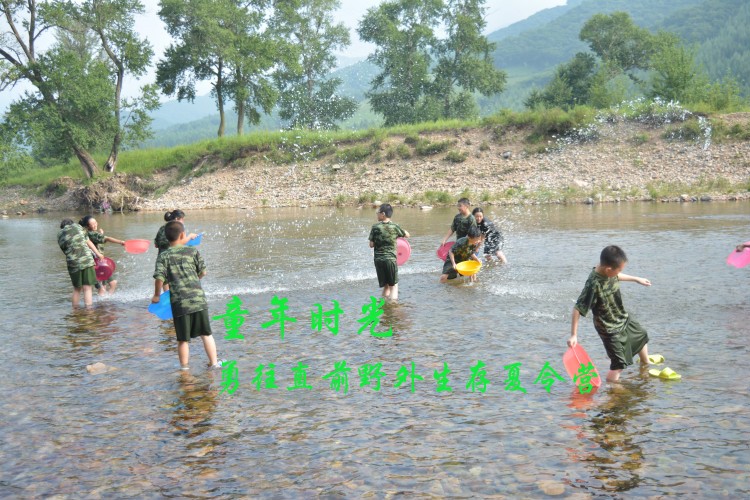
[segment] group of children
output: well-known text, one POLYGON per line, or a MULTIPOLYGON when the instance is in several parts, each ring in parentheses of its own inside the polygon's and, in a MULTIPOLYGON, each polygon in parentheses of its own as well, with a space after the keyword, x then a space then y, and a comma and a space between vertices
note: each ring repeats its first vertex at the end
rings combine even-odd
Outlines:
MULTIPOLYGON (((600 253, 600 262, 591 272, 573 310, 570 337, 566 343, 573 348, 577 343, 577 333, 580 316, 586 316, 589 311, 593 312, 594 326, 602 341, 610 361, 610 368, 606 381, 613 382, 618 380, 623 369, 632 364, 634 355, 639 355, 642 367, 646 367, 657 358, 648 356, 648 334, 624 309, 620 293, 619 281, 632 281, 649 287, 651 283, 648 279, 627 275, 622 272, 627 262, 626 254, 619 246, 608 246, 600 253)), ((478 207, 471 211, 470 201, 462 197, 457 204, 458 212, 442 242, 443 246, 455 232, 457 238, 450 250, 443 266, 440 278, 441 284, 457 277, 457 263, 469 260, 481 262, 478 256, 479 246, 484 242, 484 255, 488 261, 494 256, 502 263, 508 262, 501 249, 503 238, 493 223, 484 218, 483 210, 478 207)), ((398 299, 398 274, 395 249, 397 237, 409 237, 408 233, 390 220, 394 209, 388 204, 382 204, 377 212, 378 223, 371 228, 369 239, 370 247, 375 249, 375 266, 383 296, 392 300, 398 299)), ((736 249, 741 250, 746 246, 741 245, 736 249)))
MULTIPOLYGON (((572 311, 571 332, 566 344, 573 348, 578 342, 578 328, 580 317, 592 312, 594 325, 610 360, 610 369, 606 378, 608 382, 617 382, 623 369, 632 364, 636 354, 640 359, 642 368, 663 360, 662 356, 648 356, 648 334, 625 310, 620 292, 620 282, 635 282, 645 286, 651 286, 649 279, 623 274, 628 259, 621 247, 610 245, 601 251, 598 265, 593 268, 572 311)), ((178 357, 182 370, 188 369, 190 338, 201 337, 211 367, 220 367, 222 362, 217 360, 216 346, 212 336, 207 302, 199 280, 206 275, 206 265, 198 250, 185 244, 197 235, 185 232, 183 211, 175 210, 165 214, 166 224, 159 229, 155 241, 159 251, 155 267, 153 304, 159 302, 161 290, 169 290, 178 345, 178 357)), ((99 245, 109 242, 125 245, 124 241, 105 236, 92 216, 86 216, 77 224, 69 219, 62 220, 57 242, 65 254, 69 273, 73 286, 73 306, 78 307, 82 290, 86 306, 92 304, 92 288, 96 283, 94 257, 102 259, 99 245)), ((507 260, 501 249, 502 235, 491 222, 485 219, 480 208, 471 209, 469 199, 463 198, 458 201, 458 211, 444 240, 443 245, 455 232, 457 239, 449 252, 440 277, 441 283, 457 277, 456 264, 470 259, 479 261, 478 250, 483 241, 485 258, 489 260, 494 256, 504 264, 507 260)), ((398 237, 410 238, 409 233, 392 221, 393 207, 387 203, 378 208, 376 215, 378 222, 372 227, 368 237, 369 245, 374 251, 374 263, 379 284, 385 298, 394 301, 398 299, 398 274, 396 242, 398 237)), ((750 245, 741 243, 735 250, 742 251, 750 245)), ((116 284, 114 280, 108 284, 113 292, 116 284)))

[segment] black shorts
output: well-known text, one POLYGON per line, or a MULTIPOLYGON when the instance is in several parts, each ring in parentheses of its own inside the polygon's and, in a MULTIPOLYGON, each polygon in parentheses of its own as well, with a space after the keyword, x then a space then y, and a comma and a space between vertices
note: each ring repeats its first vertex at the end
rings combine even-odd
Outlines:
POLYGON ((448 257, 443 265, 442 274, 447 275, 448 279, 454 279, 458 277, 458 273, 454 268, 453 270, 453 265, 451 262, 450 257, 448 257))
POLYGON ((173 319, 178 341, 185 341, 189 342, 191 338, 206 335, 211 335, 212 333, 207 309, 202 311, 175 317, 173 319))
POLYGON ((398 284, 398 267, 396 261, 375 260, 374 262, 379 284, 381 288, 387 285, 392 286, 398 284))

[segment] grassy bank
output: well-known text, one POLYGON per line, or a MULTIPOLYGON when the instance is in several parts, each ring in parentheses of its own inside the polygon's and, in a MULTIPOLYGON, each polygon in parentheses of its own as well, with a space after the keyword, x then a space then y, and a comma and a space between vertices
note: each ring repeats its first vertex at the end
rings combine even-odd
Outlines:
MULTIPOLYGON (((523 142, 525 155, 542 155, 570 144, 597 141, 599 127, 612 122, 634 122, 647 125, 649 133, 641 132, 628 139, 633 148, 647 148, 655 129, 663 140, 716 144, 729 141, 750 141, 750 119, 735 120, 726 118, 737 115, 698 115, 673 103, 633 101, 605 111, 579 106, 570 110, 550 109, 519 112, 503 111, 493 116, 477 121, 442 121, 359 131, 296 131, 274 132, 262 131, 175 147, 122 151, 116 171, 145 179, 141 187, 151 195, 159 195, 185 177, 196 177, 220 168, 242 168, 257 164, 271 168, 275 165, 304 164, 321 159, 329 168, 365 169, 364 165, 374 165, 429 157, 448 163, 463 163, 469 154, 465 145, 452 139, 462 131, 482 129, 487 137, 473 147, 481 152, 506 143, 511 139, 523 142), (157 172, 171 170, 170 181, 157 183, 151 180, 157 172)), ((564 202, 589 198, 596 200, 672 198, 682 195, 697 196, 708 192, 728 195, 749 190, 746 183, 734 183, 718 176, 694 183, 654 182, 620 192, 606 186, 585 188, 541 189, 526 193, 523 187, 513 187, 502 190, 474 192, 468 197, 484 202, 564 202)), ((56 182, 62 177, 71 177, 76 184, 89 184, 76 160, 62 165, 34 169, 8 177, 3 184, 59 194, 66 187, 56 182)), ((332 202, 338 204, 366 203, 377 199, 411 205, 454 203, 456 195, 436 190, 409 196, 394 193, 387 196, 364 192, 356 196, 338 195, 332 202)), ((106 160, 106 153, 94 156, 101 165, 106 160)), ((101 179, 109 178, 109 174, 99 174, 101 179)))

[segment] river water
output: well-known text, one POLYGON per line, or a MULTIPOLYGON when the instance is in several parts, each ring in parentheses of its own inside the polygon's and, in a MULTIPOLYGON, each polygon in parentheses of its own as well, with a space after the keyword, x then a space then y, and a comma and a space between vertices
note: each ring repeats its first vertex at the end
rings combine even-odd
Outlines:
MULTIPOLYGON (((5 312, 0 346, 3 362, 0 496, 173 497, 253 496, 300 497, 482 496, 588 498, 622 498, 688 494, 698 497, 750 497, 750 395, 747 370, 750 270, 727 267, 725 256, 750 233, 748 204, 644 204, 486 208, 485 213, 505 231, 508 266, 484 266, 477 282, 438 283, 441 263, 434 254, 456 210, 397 209, 393 219, 412 233, 412 258, 400 271, 400 303, 385 306, 376 333, 392 327, 393 337, 379 338, 362 331, 363 307, 379 292, 367 238, 375 211, 333 208, 196 211, 187 214, 187 229, 205 234, 200 249, 209 268, 203 282, 212 316, 224 314, 234 295, 248 312, 237 339, 226 340, 223 321, 211 321, 221 357, 235 362, 237 385, 222 384, 222 371, 209 371, 200 341, 191 343, 191 371, 179 372, 172 325, 147 313, 156 251, 134 256, 109 243, 104 252, 117 262, 118 292, 109 299, 96 299, 92 310, 71 311, 69 278, 55 238, 60 220, 69 213, 0 221, 0 284, 5 312), (650 353, 662 353, 681 381, 663 381, 629 366, 618 385, 604 385, 594 394, 579 394, 562 366, 572 307, 601 249, 619 243, 631 258, 625 272, 651 279, 652 288, 623 282, 624 305, 650 333, 650 353), (342 310, 338 333, 311 330, 311 310, 331 311, 334 300, 342 310), (288 299, 283 341, 278 323, 269 325, 273 298, 288 299), (360 367, 381 363, 381 387, 361 386, 360 367), (536 380, 546 363, 562 377, 547 390, 536 380), (485 393, 471 372, 481 360, 486 371, 485 393), (304 364, 310 389, 288 389, 303 380, 293 375, 304 364), (346 361, 348 383, 327 374, 346 361), (447 370, 449 390, 439 392, 435 374, 447 370), (99 361, 111 368, 107 373, 89 374, 85 367, 99 361), (522 390, 512 390, 510 365, 515 365, 522 390), (270 363, 277 388, 268 388, 270 363)), ((161 222, 160 214, 98 215, 99 225, 115 238, 153 238, 161 222)), ((609 360, 589 318, 583 318, 578 338, 604 376, 609 360)))

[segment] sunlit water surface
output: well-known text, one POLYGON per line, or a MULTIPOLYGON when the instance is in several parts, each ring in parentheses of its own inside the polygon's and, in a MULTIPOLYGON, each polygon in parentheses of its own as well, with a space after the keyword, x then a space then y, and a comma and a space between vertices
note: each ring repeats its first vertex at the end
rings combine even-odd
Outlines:
MULTIPOLYGON (((210 272, 203 282, 212 316, 223 314, 234 295, 249 312, 240 330, 245 340, 226 340, 223 321, 211 321, 221 357, 236 361, 238 386, 232 395, 222 391, 222 372, 207 371, 201 342, 191 342, 191 372, 179 373, 173 328, 147 312, 156 252, 132 256, 111 243, 104 251, 117 262, 118 293, 110 299, 96 299, 92 310, 71 312, 69 279, 55 239, 61 214, 0 221, 0 288, 5 311, 0 346, 3 363, 0 496, 143 497, 271 496, 293 498, 319 495, 352 497, 405 495, 612 498, 689 494, 699 497, 750 496, 750 423, 748 323, 750 316, 750 270, 729 268, 724 260, 735 243, 750 239, 748 204, 629 204, 600 206, 493 208, 484 211, 504 229, 509 266, 484 266, 478 283, 438 284, 441 263, 434 254, 454 214, 454 209, 397 209, 394 220, 412 233, 412 259, 400 269, 400 303, 386 306, 377 332, 393 327, 394 337, 381 339, 359 332, 363 306, 379 293, 367 237, 375 211, 331 208, 206 211, 188 213, 188 230, 205 233, 200 248, 210 272), (580 395, 566 376, 562 363, 572 307, 602 247, 618 243, 629 253, 628 273, 650 278, 652 287, 623 283, 625 306, 649 330, 651 352, 663 354, 682 381, 661 381, 630 366, 619 386, 603 386, 596 394, 580 395), (343 310, 337 335, 311 330, 311 309, 331 310, 335 299, 343 310), (272 297, 289 299, 284 339, 277 325, 260 328, 269 321, 272 297), (382 362, 381 388, 360 385, 359 366, 382 362), (342 360, 348 369, 348 392, 334 390, 327 375, 342 360), (256 368, 274 363, 277 389, 256 388, 256 368), (471 368, 481 360, 486 366, 487 392, 470 391, 471 368), (547 391, 536 380, 546 361, 564 378, 547 391), (520 384, 527 392, 506 390, 507 366, 520 362, 520 384), (292 368, 306 364, 309 390, 287 390, 295 383, 292 368), (435 375, 447 366, 450 391, 438 392, 435 375), (411 369, 420 377, 394 388, 400 368, 411 369), (112 371, 92 376, 85 366, 102 361, 112 371)), ((97 216, 106 233, 118 238, 153 238, 162 221, 159 213, 97 216)), ((603 375, 609 362, 589 318, 584 318, 579 337, 603 375)))

